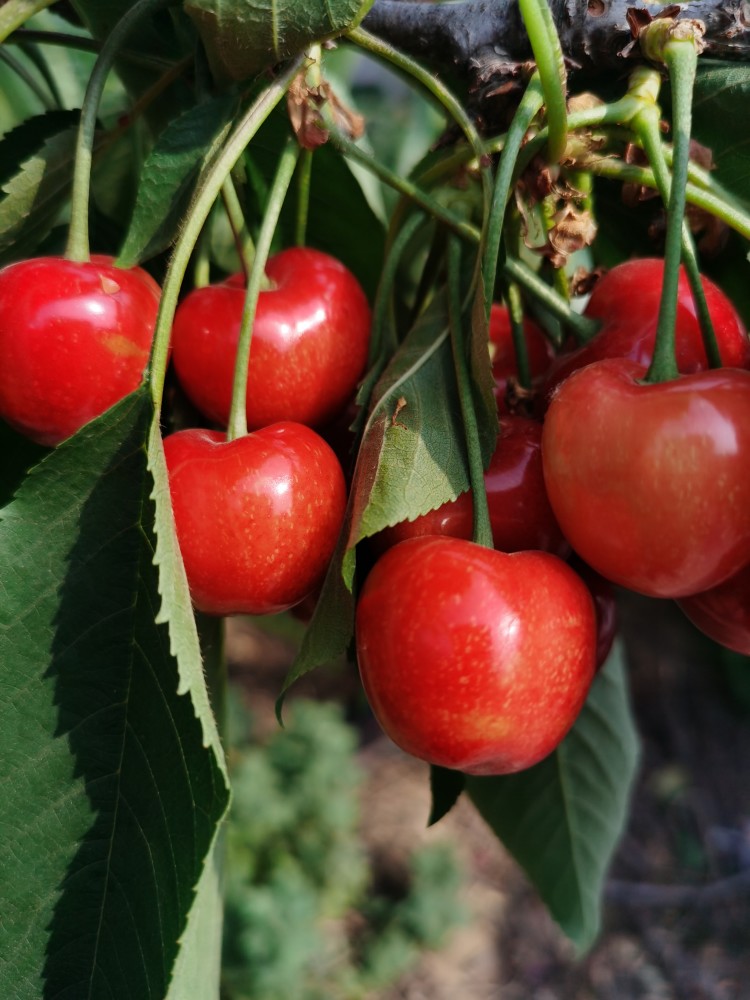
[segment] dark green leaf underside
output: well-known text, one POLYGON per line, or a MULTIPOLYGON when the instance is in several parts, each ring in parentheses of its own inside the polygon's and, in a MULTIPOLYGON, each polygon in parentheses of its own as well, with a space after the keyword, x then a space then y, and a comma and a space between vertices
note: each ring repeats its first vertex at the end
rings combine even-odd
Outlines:
POLYGON ((585 706, 574 727, 557 751, 534 767, 514 775, 467 779, 467 790, 481 814, 530 877, 553 916, 580 950, 590 947, 599 931, 602 883, 611 857, 622 833, 638 759, 638 744, 629 706, 622 650, 617 645, 606 666, 599 673, 585 706))
POLYGON ((166 626, 154 624, 161 604, 154 558, 153 482, 147 468, 146 445, 153 414, 148 392, 141 389, 54 451, 28 477, 0 519, 0 561, 4 567, 0 599, 0 752, 3 804, 0 814, 0 995, 15 998, 164 1000, 197 882, 227 800, 226 784, 213 750, 206 749, 191 697, 177 695, 178 673, 166 626))

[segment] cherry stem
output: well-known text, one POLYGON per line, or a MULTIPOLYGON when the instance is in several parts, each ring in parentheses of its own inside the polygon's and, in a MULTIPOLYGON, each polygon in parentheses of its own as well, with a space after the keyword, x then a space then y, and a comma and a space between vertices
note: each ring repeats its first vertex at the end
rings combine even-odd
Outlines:
POLYGON ((297 191, 297 208, 295 228, 295 242, 298 247, 304 247, 306 242, 307 223, 308 223, 312 168, 313 162, 313 150, 304 149, 301 154, 300 162, 298 170, 297 191))
POLYGON ((515 281, 545 308, 561 321, 561 323, 572 331, 577 340, 584 342, 592 338, 599 328, 599 322, 576 312, 567 300, 552 288, 531 269, 520 261, 512 258, 507 258, 502 266, 502 270, 508 279, 515 281))
POLYGON ((106 79, 126 39, 142 20, 161 8, 171 5, 176 0, 139 0, 136 4, 118 21, 104 43, 91 72, 83 102, 77 140, 71 202, 71 219, 65 255, 71 261, 84 262, 89 261, 88 221, 92 160, 98 110, 106 79))
POLYGON ((523 140, 532 121, 542 106, 544 97, 540 77, 536 72, 531 78, 527 88, 517 108, 506 136, 498 170, 496 174, 489 216, 486 229, 486 245, 482 265, 485 314, 488 320, 493 299, 505 214, 512 187, 515 166, 523 140))
POLYGON ((395 320, 392 309, 392 292, 398 269, 407 246, 419 228, 425 224, 424 214, 415 212, 406 221, 390 245, 386 255, 373 306, 369 364, 373 365, 383 356, 392 354, 398 343, 395 320))
POLYGON ((172 323, 177 304, 180 288, 193 251, 210 212, 220 193, 225 179, 240 158, 247 145, 285 94, 303 62, 304 57, 300 56, 288 65, 284 71, 260 94, 238 122, 223 146, 210 160, 199 177, 185 224, 175 244, 163 286, 152 351, 150 384, 156 409, 160 409, 167 364, 172 323))
POLYGON ((226 177, 221 190, 221 196, 224 207, 232 232, 239 260, 246 279, 248 278, 255 254, 255 248, 235 186, 230 173, 226 177))
POLYGON ((391 64, 420 83, 441 105, 462 130, 480 167, 485 207, 483 218, 488 219, 492 195, 490 163, 485 144, 473 122, 461 103, 441 81, 417 62, 382 40, 360 28, 355 28, 347 33, 346 37, 367 51, 391 64))
POLYGON ((685 40, 674 38, 664 46, 663 54, 670 76, 672 88, 673 173, 669 196, 664 261, 664 273, 654 353, 644 381, 652 383, 675 379, 679 374, 675 352, 675 329, 684 217, 685 213, 692 111, 692 96, 697 64, 696 45, 692 39, 685 40))
MULTIPOLYGON (((705 351, 711 367, 721 367, 722 363, 717 341, 705 294, 699 268, 695 245, 686 219, 683 218, 681 240, 682 259, 691 289, 702 336, 705 351)), ((635 117, 632 124, 651 166, 662 199, 665 204, 669 204, 672 181, 664 152, 659 125, 660 115, 658 106, 654 105, 645 107, 642 113, 635 117)))
POLYGON ((512 281, 507 283, 506 296, 509 316, 511 324, 511 330, 516 359, 516 365, 518 381, 522 388, 531 390, 531 374, 524 325, 524 308, 519 286, 516 282, 512 281))
POLYGON ((423 208, 432 216, 446 225, 460 236, 473 242, 479 242, 480 232, 476 227, 455 215, 438 201, 411 181, 402 177, 363 150, 334 127, 330 127, 330 139, 334 146, 344 155, 365 167, 382 181, 407 198, 423 208))
POLYGON ((473 538, 476 543, 489 548, 494 547, 484 476, 484 469, 478 427, 468 366, 463 330, 463 315, 461 289, 461 258, 462 248, 458 237, 451 235, 448 241, 448 304, 451 344, 464 429, 469 469, 469 478, 473 504, 473 538))
POLYGON ((559 39, 547 0, 517 0, 535 60, 543 94, 548 125, 548 135, 547 156, 548 162, 556 163, 560 161, 565 151, 568 129, 566 98, 566 72, 559 39))
POLYGON ((0 5, 0 43, 4 42, 9 35, 27 21, 31 17, 52 5, 57 0, 7 0, 4 4, 0 5))
POLYGON ((297 164, 300 148, 295 139, 290 138, 282 151, 266 205, 262 224, 258 236, 255 254, 249 276, 239 334, 231 402, 226 440, 231 441, 247 434, 246 402, 252 332, 259 296, 265 280, 264 270, 282 207, 297 164))
MULTIPOLYGON (((688 183, 686 187, 686 197, 687 203, 703 210, 721 220, 745 238, 750 240, 750 214, 738 209, 729 195, 714 181, 706 182, 702 177, 700 184, 688 183)), ((596 176, 658 189, 658 185, 652 169, 624 163, 619 159, 612 157, 591 157, 580 164, 596 176)))

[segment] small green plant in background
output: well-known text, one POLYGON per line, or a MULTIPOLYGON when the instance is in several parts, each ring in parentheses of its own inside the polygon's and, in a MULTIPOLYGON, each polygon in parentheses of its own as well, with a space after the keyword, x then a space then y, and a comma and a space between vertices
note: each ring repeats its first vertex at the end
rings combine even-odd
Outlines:
POLYGON ((222 995, 225 1000, 349 1000, 386 987, 408 969, 426 948, 439 948, 463 916, 458 897, 462 877, 452 850, 441 844, 420 849, 412 855, 410 878, 398 899, 373 891, 366 849, 357 827, 363 774, 355 759, 357 737, 336 705, 297 700, 292 708, 286 728, 275 733, 264 747, 243 739, 232 752, 234 795, 227 833, 226 911, 223 956, 222 995))

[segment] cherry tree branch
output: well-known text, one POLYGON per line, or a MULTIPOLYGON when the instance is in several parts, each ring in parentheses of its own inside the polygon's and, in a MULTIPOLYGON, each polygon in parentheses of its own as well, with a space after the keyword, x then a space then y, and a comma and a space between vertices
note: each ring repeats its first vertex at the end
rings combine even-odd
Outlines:
MULTIPOLYGON (((483 99, 503 88, 503 84, 517 74, 519 66, 533 57, 522 23, 517 0, 467 0, 445 3, 376 0, 362 26, 438 71, 450 70, 464 80, 483 99)), ((632 36, 627 15, 647 17, 666 10, 678 19, 691 18, 705 22, 705 55, 712 58, 750 60, 750 17, 746 0, 698 0, 662 9, 644 0, 548 0, 569 69, 620 71, 625 73, 642 58, 638 45, 631 46, 632 36)))

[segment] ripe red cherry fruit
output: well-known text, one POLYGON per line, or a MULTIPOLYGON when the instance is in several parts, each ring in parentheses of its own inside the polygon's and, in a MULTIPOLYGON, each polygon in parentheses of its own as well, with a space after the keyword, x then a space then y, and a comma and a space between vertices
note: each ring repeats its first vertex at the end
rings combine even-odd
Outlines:
POLYGON ((644 367, 626 359, 607 359, 575 372, 556 390, 547 413, 542 438, 543 468, 549 499, 561 528, 576 552, 605 578, 651 597, 681 597, 708 590, 750 563, 750 371, 719 369, 682 376, 675 380, 656 384, 643 384, 644 367))
POLYGON ((111 257, 93 256, 87 263, 57 257, 37 258, 15 263, 0 271, 0 416, 21 433, 44 445, 56 445, 139 386, 148 362, 161 289, 146 272, 138 268, 127 270, 115 267, 111 257))
MULTIPOLYGON (((563 557, 570 553, 570 547, 558 525, 546 494, 542 467, 541 450, 542 426, 537 421, 506 414, 500 421, 500 433, 496 449, 485 475, 485 482, 494 547, 506 553, 539 548, 563 557)), ((471 540, 473 533, 473 501, 471 492, 467 491, 456 499, 412 521, 404 521, 379 533, 375 538, 376 547, 380 552, 404 539, 428 535, 444 535, 471 540)))
MULTIPOLYGON (((273 287, 260 293, 253 330, 247 397, 247 422, 251 429, 287 419, 317 427, 332 419, 348 401, 366 365, 371 317, 365 294, 351 272, 331 256, 310 248, 289 248, 269 259, 265 271, 273 287)), ((245 276, 237 274, 222 283, 193 290, 178 307, 173 326, 173 361, 179 380, 193 403, 210 419, 226 426, 230 409, 236 353, 245 296, 245 276)))
POLYGON ((719 644, 744 655, 750 655, 750 565, 747 565, 736 574, 710 590, 679 600, 678 605, 694 625, 719 644))
MULTIPOLYGON (((601 322, 601 327, 592 339, 577 349, 560 355, 549 372, 545 389, 547 395, 574 371, 592 362, 606 358, 625 357, 649 367, 653 353, 663 279, 664 264, 662 259, 644 258, 624 262, 614 267, 597 282, 585 310, 586 315, 601 322)), ((738 314, 723 292, 705 276, 701 278, 723 365, 727 367, 750 368, 750 339, 738 314)), ((689 282, 685 271, 680 268, 675 333, 677 367, 683 375, 709 369, 689 282)))
POLYGON ((346 496, 343 474, 333 451, 314 431, 302 425, 288 422, 275 424, 229 442, 221 432, 197 429, 180 431, 168 437, 164 443, 177 534, 194 605, 200 610, 215 615, 273 613, 288 609, 308 596, 322 580, 343 521, 346 496))
POLYGON ((379 560, 365 581, 356 611, 356 644, 361 678, 372 709, 385 733, 405 751, 431 763, 477 775, 504 774, 528 768, 552 752, 572 726, 583 705, 593 677, 596 636, 593 602, 585 585, 563 561, 545 552, 500 553, 460 539, 435 536, 408 540, 392 548, 379 560))

